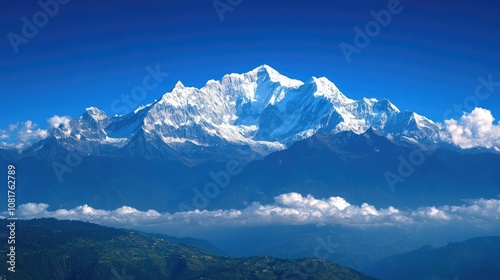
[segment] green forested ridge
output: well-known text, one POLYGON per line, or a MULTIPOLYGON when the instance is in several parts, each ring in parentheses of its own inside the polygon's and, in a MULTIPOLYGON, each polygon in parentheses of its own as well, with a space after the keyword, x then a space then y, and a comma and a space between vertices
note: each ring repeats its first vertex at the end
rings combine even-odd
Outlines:
MULTIPOLYGON (((53 219, 36 219, 27 221, 17 221, 16 236, 16 272, 12 273, 7 270, 7 255, 2 254, 6 260, 1 262, 0 276, 9 279, 30 279, 44 280, 70 279, 89 280, 95 279, 116 280, 165 279, 299 279, 373 279, 368 276, 349 268, 327 261, 310 259, 288 260, 266 257, 232 258, 218 256, 206 251, 173 243, 153 235, 129 230, 104 227, 89 223, 73 221, 61 221, 53 219)), ((2 251, 7 253, 6 230, 2 234, 2 251)))

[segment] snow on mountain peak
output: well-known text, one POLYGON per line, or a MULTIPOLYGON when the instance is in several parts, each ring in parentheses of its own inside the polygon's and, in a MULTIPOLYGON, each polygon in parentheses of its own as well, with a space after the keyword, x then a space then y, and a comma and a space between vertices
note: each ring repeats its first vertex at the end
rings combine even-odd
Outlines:
POLYGON ((302 81, 301 81, 289 78, 281 74, 277 71, 271 67, 267 65, 262 65, 258 67, 247 73, 248 74, 255 74, 258 76, 267 76, 271 82, 275 82, 279 83, 283 86, 285 87, 296 88, 304 84, 303 83, 302 81))
POLYGON ((428 123, 435 124, 432 120, 429 119, 414 112, 413 111, 413 116, 417 124, 417 125, 422 126, 426 126, 428 123))
POLYGON ((364 102, 370 105, 371 106, 372 106, 379 101, 375 98, 368 98, 364 97, 363 99, 363 103, 364 102))
POLYGON ((399 108, 398 108, 391 102, 387 99, 384 98, 383 101, 386 102, 389 107, 396 112, 400 112, 399 108))
POLYGON ((96 121, 99 122, 103 120, 108 118, 107 114, 103 111, 95 107, 88 107, 90 108, 86 108, 86 113, 96 121))
POLYGON ((100 151, 99 145, 108 147, 146 150, 150 153, 211 154, 215 157, 226 155, 241 156, 258 155, 263 156, 275 151, 285 149, 295 142, 312 136, 317 133, 337 133, 343 131, 350 131, 360 134, 372 128, 393 139, 434 139, 438 130, 437 125, 426 118, 412 112, 402 112, 387 99, 365 98, 361 100, 354 100, 345 96, 334 83, 324 77, 314 77, 306 83, 286 77, 266 64, 245 73, 224 75, 221 80, 209 80, 202 88, 188 87, 178 81, 170 92, 165 93, 160 100, 137 108, 134 113, 110 118, 102 111, 94 107, 87 108, 85 115, 71 121, 71 129, 67 131, 54 130, 67 147, 80 147, 87 152, 100 151), (158 149, 150 151, 151 145, 158 149))
POLYGON ((181 89, 185 88, 184 84, 180 81, 176 81, 178 82, 175 84, 174 88, 181 89))
POLYGON ((317 77, 312 77, 311 83, 313 83, 316 87, 316 91, 314 94, 315 97, 322 96, 331 100, 336 103, 340 103, 345 104, 354 102, 354 100, 348 98, 340 91, 336 85, 325 77, 315 78, 317 77))
MULTIPOLYGON (((179 81, 172 90, 164 95, 160 101, 152 105, 145 116, 142 129, 151 137, 160 137, 165 144, 187 142, 205 146, 217 139, 232 143, 244 143, 254 149, 288 146, 294 142, 311 136, 319 131, 330 132, 351 131, 360 134, 372 127, 383 133, 393 136, 402 135, 401 127, 405 126, 404 131, 421 128, 426 131, 432 131, 435 125, 423 117, 413 117, 417 125, 412 125, 405 112, 400 114, 399 109, 386 99, 365 98, 358 101, 346 97, 333 82, 324 77, 314 77, 307 83, 288 78, 268 65, 262 65, 250 71, 239 75, 235 73, 224 75, 220 81, 210 80, 200 89, 185 86, 179 81)), ((422 136, 427 133, 419 132, 413 134, 422 136)))

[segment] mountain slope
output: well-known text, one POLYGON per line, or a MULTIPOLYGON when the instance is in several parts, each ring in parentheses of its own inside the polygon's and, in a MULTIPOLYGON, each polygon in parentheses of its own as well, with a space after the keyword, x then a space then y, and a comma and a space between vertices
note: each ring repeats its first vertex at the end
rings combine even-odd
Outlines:
MULTIPOLYGON (((40 219, 27 221, 17 221, 19 243, 16 249, 16 266, 15 279, 48 279, 52 280, 63 279, 149 279, 222 279, 291 279, 296 276, 305 279, 372 279, 372 278, 351 269, 326 261, 309 259, 293 260, 285 260, 267 257, 256 257, 236 259, 216 256, 201 250, 180 245, 143 233, 120 229, 109 228, 87 223, 70 221, 60 221, 52 219, 40 219)), ((2 271, 7 271, 7 263, 2 261, 2 271)), ((6 242, 2 242, 3 252, 7 249, 6 242)), ((1 239, 6 239, 5 234, 1 239)))
POLYGON ((255 161, 246 166, 240 174, 231 179, 231 186, 223 190, 217 198, 210 201, 211 208, 240 208, 243 203, 257 201, 264 203, 272 203, 274 197, 284 193, 293 192, 321 197, 341 196, 351 203, 359 205, 366 202, 382 207, 394 206, 400 209, 414 208, 432 205, 462 205, 464 198, 486 198, 497 197, 498 191, 500 156, 491 153, 481 152, 469 154, 442 149, 423 151, 424 157, 420 164, 412 166, 412 171, 391 187, 385 176, 387 171, 399 176, 399 169, 403 161, 409 161, 411 155, 420 150, 419 145, 391 141, 372 129, 360 135, 348 131, 335 134, 317 134, 307 139, 297 142, 286 150, 274 153, 261 160, 255 161))
POLYGON ((434 248, 430 246, 426 246, 411 252, 391 257, 379 262, 368 271, 377 276, 383 279, 493 279, 499 279, 500 275, 500 264, 498 260, 500 256, 500 236, 484 237, 472 239, 463 242, 451 243, 444 247, 438 248, 434 248))

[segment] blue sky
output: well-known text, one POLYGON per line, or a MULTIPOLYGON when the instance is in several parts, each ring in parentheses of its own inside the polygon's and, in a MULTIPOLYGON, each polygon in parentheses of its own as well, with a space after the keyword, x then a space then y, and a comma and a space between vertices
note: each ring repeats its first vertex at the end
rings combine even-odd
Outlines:
MULTIPOLYGON (((456 104, 471 109, 471 105, 463 106, 468 101, 474 101, 475 88, 479 85, 478 76, 500 82, 500 4, 497 0, 461 1, 400 0, 400 13, 392 14, 389 24, 372 37, 370 43, 351 56, 349 64, 339 46, 343 42, 354 45, 355 27, 362 29, 374 18, 370 12, 386 9, 391 1, 343 0, 335 1, 243 0, 220 18, 211 0, 89 1, 59 0, 58 11, 25 43, 19 43, 17 54, 9 39, 9 32, 22 36, 23 17, 33 23, 33 18, 42 8, 34 1, 2 1, 0 24, 0 48, 1 74, 0 128, 6 128, 9 124, 29 120, 37 123, 44 129, 47 125, 46 120, 54 115, 77 117, 83 113, 86 107, 96 106, 113 115, 112 103, 123 95, 129 95, 134 87, 142 84, 148 66, 169 73, 158 85, 148 91, 142 103, 148 103, 170 90, 179 79, 187 86, 201 87, 208 79, 219 79, 226 73, 248 71, 262 64, 268 64, 283 74, 293 78, 307 80, 312 76, 325 76, 334 82, 347 96, 357 99, 364 97, 388 98, 401 109, 409 109, 441 122, 444 114, 456 104)), ((488 98, 475 104, 490 110, 500 120, 500 86, 488 98)), ((238 3, 238 1, 219 0, 223 3, 238 3)), ((447 117, 460 116, 454 113, 447 117)))

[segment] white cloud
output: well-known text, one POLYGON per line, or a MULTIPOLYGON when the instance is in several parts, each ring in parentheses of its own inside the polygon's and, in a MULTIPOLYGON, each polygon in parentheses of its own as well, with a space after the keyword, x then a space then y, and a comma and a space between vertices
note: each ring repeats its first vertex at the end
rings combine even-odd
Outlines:
POLYGON ((38 125, 33 123, 33 122, 29 120, 21 124, 21 127, 17 133, 17 138, 23 143, 27 143, 33 141, 37 141, 45 138, 49 135, 48 134, 47 130, 42 129, 38 128, 38 125))
POLYGON ((62 117, 55 115, 47 120, 49 127, 48 129, 42 129, 36 124, 29 120, 25 122, 21 122, 9 125, 7 129, 0 129, 0 140, 3 140, 0 143, 0 147, 4 148, 22 150, 27 148, 31 146, 35 143, 39 141, 44 139, 49 136, 49 131, 53 129, 62 125, 67 128, 71 120, 68 116, 62 116, 62 117))
POLYGON ((18 213, 19 215, 27 217, 34 216, 42 214, 42 216, 49 206, 48 204, 40 203, 41 204, 31 203, 26 203, 28 204, 23 204, 18 207, 18 213))
POLYGON ((0 139, 8 139, 10 138, 12 133, 18 129, 19 123, 15 123, 17 124, 10 124, 7 129, 0 129, 0 139))
POLYGON ((71 118, 67 116, 62 116, 54 115, 54 116, 48 119, 47 121, 49 124, 49 128, 58 128, 62 125, 65 128, 69 128, 70 124, 71 118))
POLYGON ((489 110, 480 108, 476 108, 470 113, 466 113, 458 120, 451 119, 449 120, 445 120, 443 129, 440 133, 441 140, 454 144, 464 149, 477 147, 492 148, 499 149, 500 145, 500 124, 494 124, 494 118, 489 110))
POLYGON ((243 225, 294 224, 324 224, 341 225, 357 227, 380 226, 428 225, 445 224, 456 222, 480 226, 500 224, 500 200, 492 199, 482 199, 470 201, 463 205, 457 206, 425 207, 414 210, 404 211, 391 207, 380 209, 366 203, 360 206, 352 205, 340 197, 332 197, 325 199, 317 199, 310 195, 304 196, 297 193, 288 193, 275 197, 275 204, 263 205, 256 202, 241 210, 200 210, 172 213, 160 213, 154 210, 140 211, 132 207, 124 206, 115 210, 102 210, 93 208, 87 205, 79 206, 72 209, 61 209, 53 211, 48 211, 48 205, 30 203, 19 206, 18 213, 21 218, 50 217, 61 219, 88 221, 104 225, 123 227, 146 225, 196 225, 209 226, 230 225, 234 226, 243 225))
POLYGON ((22 150, 41 140, 46 138, 49 134, 47 130, 39 128, 38 125, 29 120, 27 121, 9 125, 7 129, 0 130, 0 139, 4 141, 0 143, 0 147, 7 148, 22 150))

